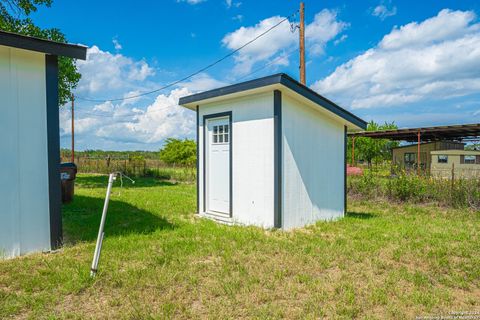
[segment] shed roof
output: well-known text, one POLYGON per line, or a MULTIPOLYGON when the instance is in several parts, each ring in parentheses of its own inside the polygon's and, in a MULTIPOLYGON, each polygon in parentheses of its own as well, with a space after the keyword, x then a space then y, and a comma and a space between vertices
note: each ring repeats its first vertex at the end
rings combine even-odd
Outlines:
POLYGON ((79 45, 61 43, 49 40, 27 36, 15 33, 0 31, 0 45, 33 51, 44 53, 52 55, 62 56, 84 60, 86 59, 86 55, 87 47, 79 45))
POLYGON ((401 141, 407 141, 414 142, 418 140, 418 134, 419 132, 421 141, 457 140, 476 138, 480 136, 480 124, 464 124, 462 125, 436 126, 432 127, 427 127, 411 128, 390 130, 368 131, 359 132, 348 134, 352 137, 367 137, 381 139, 387 139, 401 141))
MULTIPOLYGON (((447 140, 443 140, 441 141, 433 141, 421 142, 420 145, 422 146, 429 145, 441 142, 446 142, 450 144, 453 144, 462 146, 462 147, 466 145, 467 144, 462 142, 456 141, 447 140)), ((415 147, 415 149, 418 145, 418 142, 414 143, 412 143, 395 147, 394 147, 390 149, 394 150, 411 147, 415 147)))
POLYGON ((305 98, 362 129, 366 129, 367 123, 363 120, 355 115, 339 106, 311 89, 295 80, 291 77, 284 73, 280 73, 232 85, 219 88, 203 92, 180 98, 179 104, 191 109, 194 109, 195 106, 202 102, 208 102, 215 98, 233 95, 238 93, 265 87, 277 85, 281 85, 291 90, 297 94, 305 98))

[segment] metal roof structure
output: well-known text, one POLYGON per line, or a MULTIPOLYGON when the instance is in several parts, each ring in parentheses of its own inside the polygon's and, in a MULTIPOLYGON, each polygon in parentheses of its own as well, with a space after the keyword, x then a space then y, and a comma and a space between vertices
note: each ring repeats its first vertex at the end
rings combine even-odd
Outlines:
POLYGON ((372 131, 364 131, 348 134, 349 137, 368 137, 378 139, 386 139, 398 141, 402 141, 417 142, 418 140, 425 141, 456 140, 474 139, 480 137, 480 124, 464 124, 462 125, 436 126, 432 127, 424 127, 388 130, 372 131))
POLYGON ((280 84, 287 88, 338 116, 357 126, 362 129, 366 129, 367 123, 362 119, 331 101, 284 73, 280 73, 244 82, 203 92, 179 98, 179 104, 184 106, 189 107, 193 110, 193 105, 202 101, 238 93, 264 87, 280 84))
POLYGON ((44 53, 57 56, 62 56, 84 60, 86 59, 86 55, 87 47, 79 45, 61 43, 49 40, 27 36, 15 33, 0 31, 0 45, 44 53))

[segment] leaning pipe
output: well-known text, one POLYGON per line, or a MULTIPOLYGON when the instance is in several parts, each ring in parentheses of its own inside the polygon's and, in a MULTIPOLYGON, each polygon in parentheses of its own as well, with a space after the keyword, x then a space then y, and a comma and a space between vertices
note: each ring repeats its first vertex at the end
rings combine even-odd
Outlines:
POLYGON ((96 246, 91 267, 91 272, 90 274, 92 278, 96 275, 99 261, 100 257, 104 234, 104 229, 106 217, 112 186, 116 176, 116 173, 110 173, 109 178, 108 185, 103 210, 97 239, 96 246))

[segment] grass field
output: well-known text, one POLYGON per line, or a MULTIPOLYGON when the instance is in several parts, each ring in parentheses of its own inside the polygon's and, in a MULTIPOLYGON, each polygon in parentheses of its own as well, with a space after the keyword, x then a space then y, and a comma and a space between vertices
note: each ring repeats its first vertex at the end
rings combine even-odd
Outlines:
POLYGON ((0 318, 67 319, 97 318, 114 319, 215 318, 332 318, 401 319, 424 315, 437 315, 455 311, 480 311, 480 212, 423 206, 351 201, 348 216, 336 222, 322 222, 310 227, 290 232, 268 231, 252 227, 229 227, 194 217, 195 203, 195 186, 191 184, 174 184, 151 179, 141 179, 133 186, 126 182, 122 189, 115 185, 110 204, 99 274, 94 280, 88 276, 104 195, 107 176, 83 176, 78 177, 75 202, 64 207, 65 247, 57 252, 32 255, 0 262, 0 318))

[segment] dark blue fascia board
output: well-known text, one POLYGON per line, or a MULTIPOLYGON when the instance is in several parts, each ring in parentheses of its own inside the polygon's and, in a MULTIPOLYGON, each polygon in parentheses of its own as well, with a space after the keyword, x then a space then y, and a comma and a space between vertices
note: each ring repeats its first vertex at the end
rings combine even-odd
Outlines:
POLYGON ((52 55, 61 56, 84 60, 86 59, 86 55, 87 47, 77 45, 61 43, 48 40, 2 31, 0 31, 0 45, 44 53, 52 55))
POLYGON ((280 83, 280 81, 282 74, 277 74, 265 77, 244 82, 211 90, 179 98, 179 104, 182 105, 217 97, 235 93, 249 90, 266 86, 280 83))
POLYGON ((198 102, 204 100, 253 89, 276 84, 281 84, 324 108, 349 122, 354 124, 364 130, 367 128, 367 122, 358 117, 325 98, 306 86, 305 86, 284 73, 280 73, 269 76, 240 83, 184 97, 179 99, 179 104, 182 105, 198 102))

